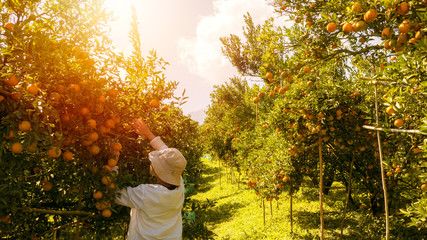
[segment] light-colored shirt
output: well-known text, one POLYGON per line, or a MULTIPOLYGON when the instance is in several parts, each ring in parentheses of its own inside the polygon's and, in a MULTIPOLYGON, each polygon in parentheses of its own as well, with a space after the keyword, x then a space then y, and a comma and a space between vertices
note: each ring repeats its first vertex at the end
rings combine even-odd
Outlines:
POLYGON ((184 200, 184 185, 181 177, 181 183, 179 187, 173 190, 170 190, 159 184, 142 184, 134 188, 130 187, 119 191, 120 196, 116 198, 116 203, 132 208, 127 240, 149 240, 153 239, 176 240, 181 239, 182 233, 182 218, 181 213, 184 200))
MULTIPOLYGON (((171 240, 177 240, 182 239, 182 218, 181 213, 184 200, 184 185, 182 177, 181 183, 175 190, 170 190, 159 184, 142 184, 134 188, 130 187, 119 190, 119 194, 115 201, 117 203, 131 208, 131 217, 127 239, 130 240, 150 240, 154 239, 171 240)), ((149 143, 157 150, 161 150, 168 147, 157 136, 149 143)))

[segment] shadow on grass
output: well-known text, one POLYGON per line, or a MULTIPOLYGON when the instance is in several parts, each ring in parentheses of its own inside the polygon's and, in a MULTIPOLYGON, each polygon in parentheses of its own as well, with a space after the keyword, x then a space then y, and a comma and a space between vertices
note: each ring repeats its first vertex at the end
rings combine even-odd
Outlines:
POLYGON ((214 185, 215 180, 218 178, 218 172, 217 168, 205 165, 204 164, 203 175, 200 181, 197 185, 197 192, 200 193, 204 193, 210 190, 214 185))
POLYGON ((235 203, 237 202, 232 203, 230 202, 218 206, 213 208, 211 208, 204 212, 202 218, 207 222, 211 224, 219 224, 223 222, 228 220, 238 209, 244 207, 245 205, 241 203, 235 203))
MULTIPOLYGON (((297 222, 300 228, 305 229, 315 229, 319 228, 320 224, 320 214, 311 212, 303 211, 299 211, 295 213, 295 222, 297 222)), ((336 211, 331 212, 324 213, 324 228, 332 231, 335 230, 340 230, 341 223, 342 219, 342 212, 336 211)), ((344 223, 346 227, 349 225, 354 226, 359 223, 353 219, 346 218, 344 223)))

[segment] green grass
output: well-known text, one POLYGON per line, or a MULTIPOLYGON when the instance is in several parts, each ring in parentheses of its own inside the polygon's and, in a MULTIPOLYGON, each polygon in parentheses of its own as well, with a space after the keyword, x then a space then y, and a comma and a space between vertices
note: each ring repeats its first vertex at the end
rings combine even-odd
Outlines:
MULTIPOLYGON (((233 183, 228 179, 230 169, 222 168, 221 176, 221 185, 218 176, 218 161, 211 161, 204 159, 205 169, 195 194, 190 198, 199 202, 213 201, 217 203, 213 207, 209 207, 196 215, 196 221, 204 221, 209 230, 214 231, 215 239, 314 239, 320 239, 320 221, 318 189, 305 187, 293 196, 293 231, 291 231, 290 214, 290 196, 286 193, 281 194, 278 201, 273 200, 270 209, 270 202, 265 201, 265 226, 263 215, 262 200, 251 190, 244 185, 245 179, 241 178, 241 184, 233 183)), ((349 211, 346 218, 343 239, 385 239, 384 218, 373 219, 367 210, 358 210, 349 211)), ((344 189, 331 189, 328 195, 324 195, 324 239, 340 239, 340 228, 346 193, 344 189)), ((396 221, 391 233, 396 235, 403 234, 403 237, 395 237, 391 239, 408 239, 402 231, 410 232, 415 230, 405 228, 403 223, 396 221)), ((338 186, 335 182, 333 186, 338 186)))
POLYGON ((217 162, 212 162, 205 160, 206 168, 203 175, 203 182, 195 193, 191 198, 200 201, 204 201, 207 199, 217 202, 215 206, 208 210, 204 216, 200 216, 207 224, 209 229, 216 234, 215 239, 313 239, 318 235, 320 222, 319 213, 319 204, 316 197, 316 189, 311 190, 301 194, 310 195, 315 195, 310 198, 301 198, 300 195, 294 197, 293 206, 293 233, 291 233, 291 227, 289 211, 290 207, 289 195, 283 193, 278 201, 274 200, 271 202, 265 201, 265 226, 264 223, 263 210, 261 198, 252 191, 247 188, 243 181, 239 184, 231 182, 227 177, 226 169, 222 168, 221 184, 220 185, 218 174, 217 162), (314 201, 306 200, 314 197, 314 201))

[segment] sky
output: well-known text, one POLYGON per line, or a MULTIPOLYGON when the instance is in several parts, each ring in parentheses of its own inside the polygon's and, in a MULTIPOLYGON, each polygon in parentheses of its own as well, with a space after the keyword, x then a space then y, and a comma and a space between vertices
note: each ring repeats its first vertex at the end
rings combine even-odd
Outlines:
POLYGON ((166 68, 165 74, 168 80, 180 82, 176 94, 181 94, 185 88, 188 99, 182 108, 185 114, 205 109, 210 103, 210 95, 215 85, 219 85, 225 82, 230 78, 239 74, 221 52, 221 43, 219 38, 233 34, 241 36, 244 24, 244 14, 249 12, 253 18, 255 24, 262 24, 266 20, 274 15, 272 7, 267 5, 265 0, 105 0, 104 6, 113 13, 114 19, 111 23, 111 38, 117 50, 129 54, 131 47, 128 37, 131 20, 131 5, 135 7, 138 19, 143 51, 146 55, 150 50, 155 50, 158 56, 164 58, 170 65, 166 68))

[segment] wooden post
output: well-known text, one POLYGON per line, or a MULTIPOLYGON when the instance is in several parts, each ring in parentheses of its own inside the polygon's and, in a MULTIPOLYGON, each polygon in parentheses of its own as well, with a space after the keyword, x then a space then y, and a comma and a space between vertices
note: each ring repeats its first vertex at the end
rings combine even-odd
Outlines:
POLYGON ((256 115, 255 122, 257 125, 258 121, 258 104, 256 104, 256 115))
POLYGON ((350 165, 350 168, 348 184, 348 188, 346 200, 345 206, 341 223, 341 233, 340 238, 341 240, 343 236, 343 232, 344 224, 346 216, 348 205, 349 200, 351 192, 351 185, 352 177, 353 167, 355 159, 355 154, 353 150, 352 161, 350 165))
POLYGON ((272 199, 270 202, 270 209, 271 217, 271 221, 273 219, 273 215, 272 204, 272 199))
POLYGON ((220 158, 218 158, 218 168, 219 182, 220 190, 221 188, 221 169, 220 158))
POLYGON ((263 222, 265 228, 265 201, 263 197, 262 201, 263 213, 263 222))
POLYGON ((291 233, 293 233, 293 214, 292 216, 293 212, 293 190, 291 185, 290 194, 290 217, 291 229, 291 233))
MULTIPOLYGON (((378 129, 376 132, 378 144, 379 157, 380 161, 381 176, 383 191, 384 197, 386 225, 386 240, 389 240, 389 219, 388 198, 387 189, 386 185, 384 168, 383 163, 382 149, 381 142, 380 132, 378 129)), ((375 100, 376 120, 376 127, 380 126, 379 125, 379 117, 378 104, 378 100, 377 85, 375 85, 375 100)), ((374 71, 375 73, 375 68, 374 71)))
POLYGON ((320 178, 320 188, 319 192, 320 210, 320 239, 323 240, 324 238, 324 225, 323 206, 323 168, 322 149, 322 140, 320 136, 319 137, 319 152, 320 178))

